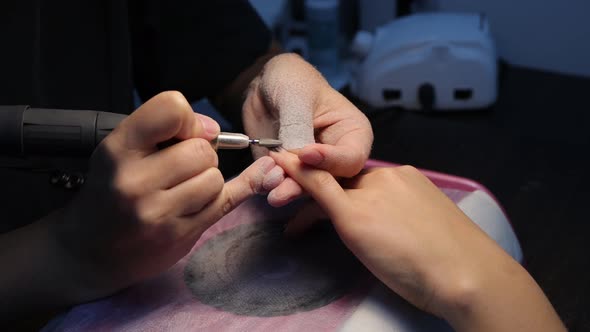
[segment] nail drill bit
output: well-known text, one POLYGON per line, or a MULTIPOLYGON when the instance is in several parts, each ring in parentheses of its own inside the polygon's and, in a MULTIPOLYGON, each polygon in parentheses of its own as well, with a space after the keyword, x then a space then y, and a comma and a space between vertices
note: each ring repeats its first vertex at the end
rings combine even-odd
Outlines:
POLYGON ((263 138, 261 139, 250 139, 250 144, 257 145, 262 147, 271 148, 276 148, 281 146, 282 145, 282 141, 275 139, 263 138))
POLYGON ((214 139, 211 143, 214 149, 241 149, 248 148, 251 144, 263 147, 270 148, 275 148, 280 146, 283 144, 280 140, 265 138, 255 139, 251 139, 247 136, 239 133, 235 133, 221 132, 216 139, 214 139))

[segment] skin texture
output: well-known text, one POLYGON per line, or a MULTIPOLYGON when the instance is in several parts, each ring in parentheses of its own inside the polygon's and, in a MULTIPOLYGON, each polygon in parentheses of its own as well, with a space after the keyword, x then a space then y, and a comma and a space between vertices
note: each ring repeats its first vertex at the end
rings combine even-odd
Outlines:
POLYGON ((177 92, 165 92, 154 97, 129 116, 101 143, 92 156, 86 184, 68 207, 17 231, 0 235, 0 265, 13 267, 0 274, 1 295, 0 300, 0 319, 14 319, 26 314, 45 311, 102 297, 164 271, 185 256, 206 229, 246 199, 258 193, 273 189, 273 181, 266 181, 268 188, 264 188, 266 174, 276 166, 271 157, 260 158, 237 177, 226 183, 217 167, 217 156, 209 142, 219 131, 219 126, 211 119, 195 113, 182 95, 177 92), (162 149, 157 147, 168 140, 177 140, 177 143, 162 149))
MULTIPOLYGON (((309 165, 329 171, 333 176, 350 177, 356 175, 362 168, 369 155, 373 139, 373 134, 369 121, 361 111, 342 95, 331 87, 316 69, 297 55, 293 54, 281 54, 268 61, 261 72, 251 83, 243 107, 243 122, 247 134, 254 137, 279 137, 281 125, 288 125, 298 127, 297 132, 307 135, 307 128, 310 124, 302 123, 298 117, 289 116, 292 109, 295 114, 311 114, 311 120, 316 143, 307 145, 298 150, 298 155, 301 161, 309 165)), ((290 178, 286 178, 277 188, 270 192, 268 200, 272 206, 281 206, 301 195, 302 191, 300 186, 290 178)), ((267 150, 253 150, 256 158, 267 154, 267 150)))
POLYGON ((313 197, 330 218, 341 239, 366 267, 386 285, 415 306, 445 319, 458 331, 561 331, 565 328, 550 303, 530 275, 467 217, 443 193, 415 168, 408 166, 370 170, 340 185, 330 173, 304 165, 296 155, 283 150, 270 154, 281 167, 313 197))

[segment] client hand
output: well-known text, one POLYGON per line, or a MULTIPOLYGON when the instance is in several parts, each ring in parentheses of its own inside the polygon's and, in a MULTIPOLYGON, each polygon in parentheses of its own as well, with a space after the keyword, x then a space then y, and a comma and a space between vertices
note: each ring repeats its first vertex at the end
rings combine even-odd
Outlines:
MULTIPOLYGON (((282 54, 271 59, 250 86, 243 108, 243 117, 245 130, 249 135, 257 137, 277 137, 278 134, 296 142, 295 146, 309 144, 296 152, 304 163, 329 171, 334 176, 350 177, 356 175, 363 167, 369 155, 373 139, 373 135, 370 123, 364 114, 341 94, 330 86, 317 70, 299 56, 292 54, 282 54), (315 138, 317 144, 310 144, 315 138)), ((294 181, 288 178, 275 189, 271 191, 268 197, 269 204, 276 206, 284 205, 301 194, 301 187, 294 181)), ((267 150, 255 150, 255 158, 267 154, 267 150)))
POLYGON ((463 331, 522 330, 530 331, 563 330, 563 325, 549 302, 529 274, 466 216, 435 186, 415 168, 408 166, 393 168, 373 169, 344 182, 344 189, 329 172, 304 166, 297 156, 284 150, 270 154, 279 166, 311 195, 328 215, 342 240, 373 274, 394 291, 419 308, 448 320, 455 329, 463 331))

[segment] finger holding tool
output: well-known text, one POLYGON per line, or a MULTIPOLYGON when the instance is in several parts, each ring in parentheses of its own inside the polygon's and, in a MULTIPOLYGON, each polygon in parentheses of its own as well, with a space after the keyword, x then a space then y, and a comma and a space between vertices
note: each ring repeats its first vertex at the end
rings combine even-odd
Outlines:
MULTIPOLYGON (((80 157, 89 157, 95 149, 127 116, 123 114, 85 110, 43 109, 19 105, 17 106, 0 106, 0 150, 7 154, 23 157, 34 155, 80 157)), ((158 144, 160 150, 149 156, 155 166, 152 184, 169 188, 204 171, 208 167, 217 167, 217 155, 209 152, 201 142, 189 142, 196 139, 180 142, 177 138, 158 144), (195 150, 202 151, 199 160, 208 159, 213 161, 206 163, 197 163, 191 162, 170 164, 170 160, 176 161, 186 159, 194 160, 195 150), (158 175, 157 169, 176 169, 167 176, 158 175), (175 158, 169 158, 171 154, 177 155, 175 158)), ((253 145, 271 149, 282 146, 282 141, 269 138, 252 138, 240 133, 221 132, 218 136, 209 142, 213 150, 224 149, 244 149, 253 145)), ((284 181, 282 169, 271 164, 270 170, 274 170, 268 174, 269 170, 264 169, 260 185, 254 185, 261 192, 271 192, 284 181)), ((262 163, 253 164, 255 170, 257 165, 262 163)), ((255 174, 251 171, 246 174, 255 174)))

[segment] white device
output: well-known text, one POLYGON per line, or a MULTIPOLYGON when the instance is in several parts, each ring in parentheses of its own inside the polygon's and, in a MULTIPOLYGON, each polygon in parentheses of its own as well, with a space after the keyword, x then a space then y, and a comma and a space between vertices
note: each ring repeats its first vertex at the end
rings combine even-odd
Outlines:
POLYGON ((374 34, 362 31, 357 34, 352 45, 352 51, 359 60, 352 73, 351 92, 362 100, 375 107, 399 106, 410 109, 435 110, 454 110, 482 108, 491 105, 497 98, 497 61, 495 48, 491 36, 488 21, 483 14, 426 13, 410 15, 391 22, 378 28, 374 34))

